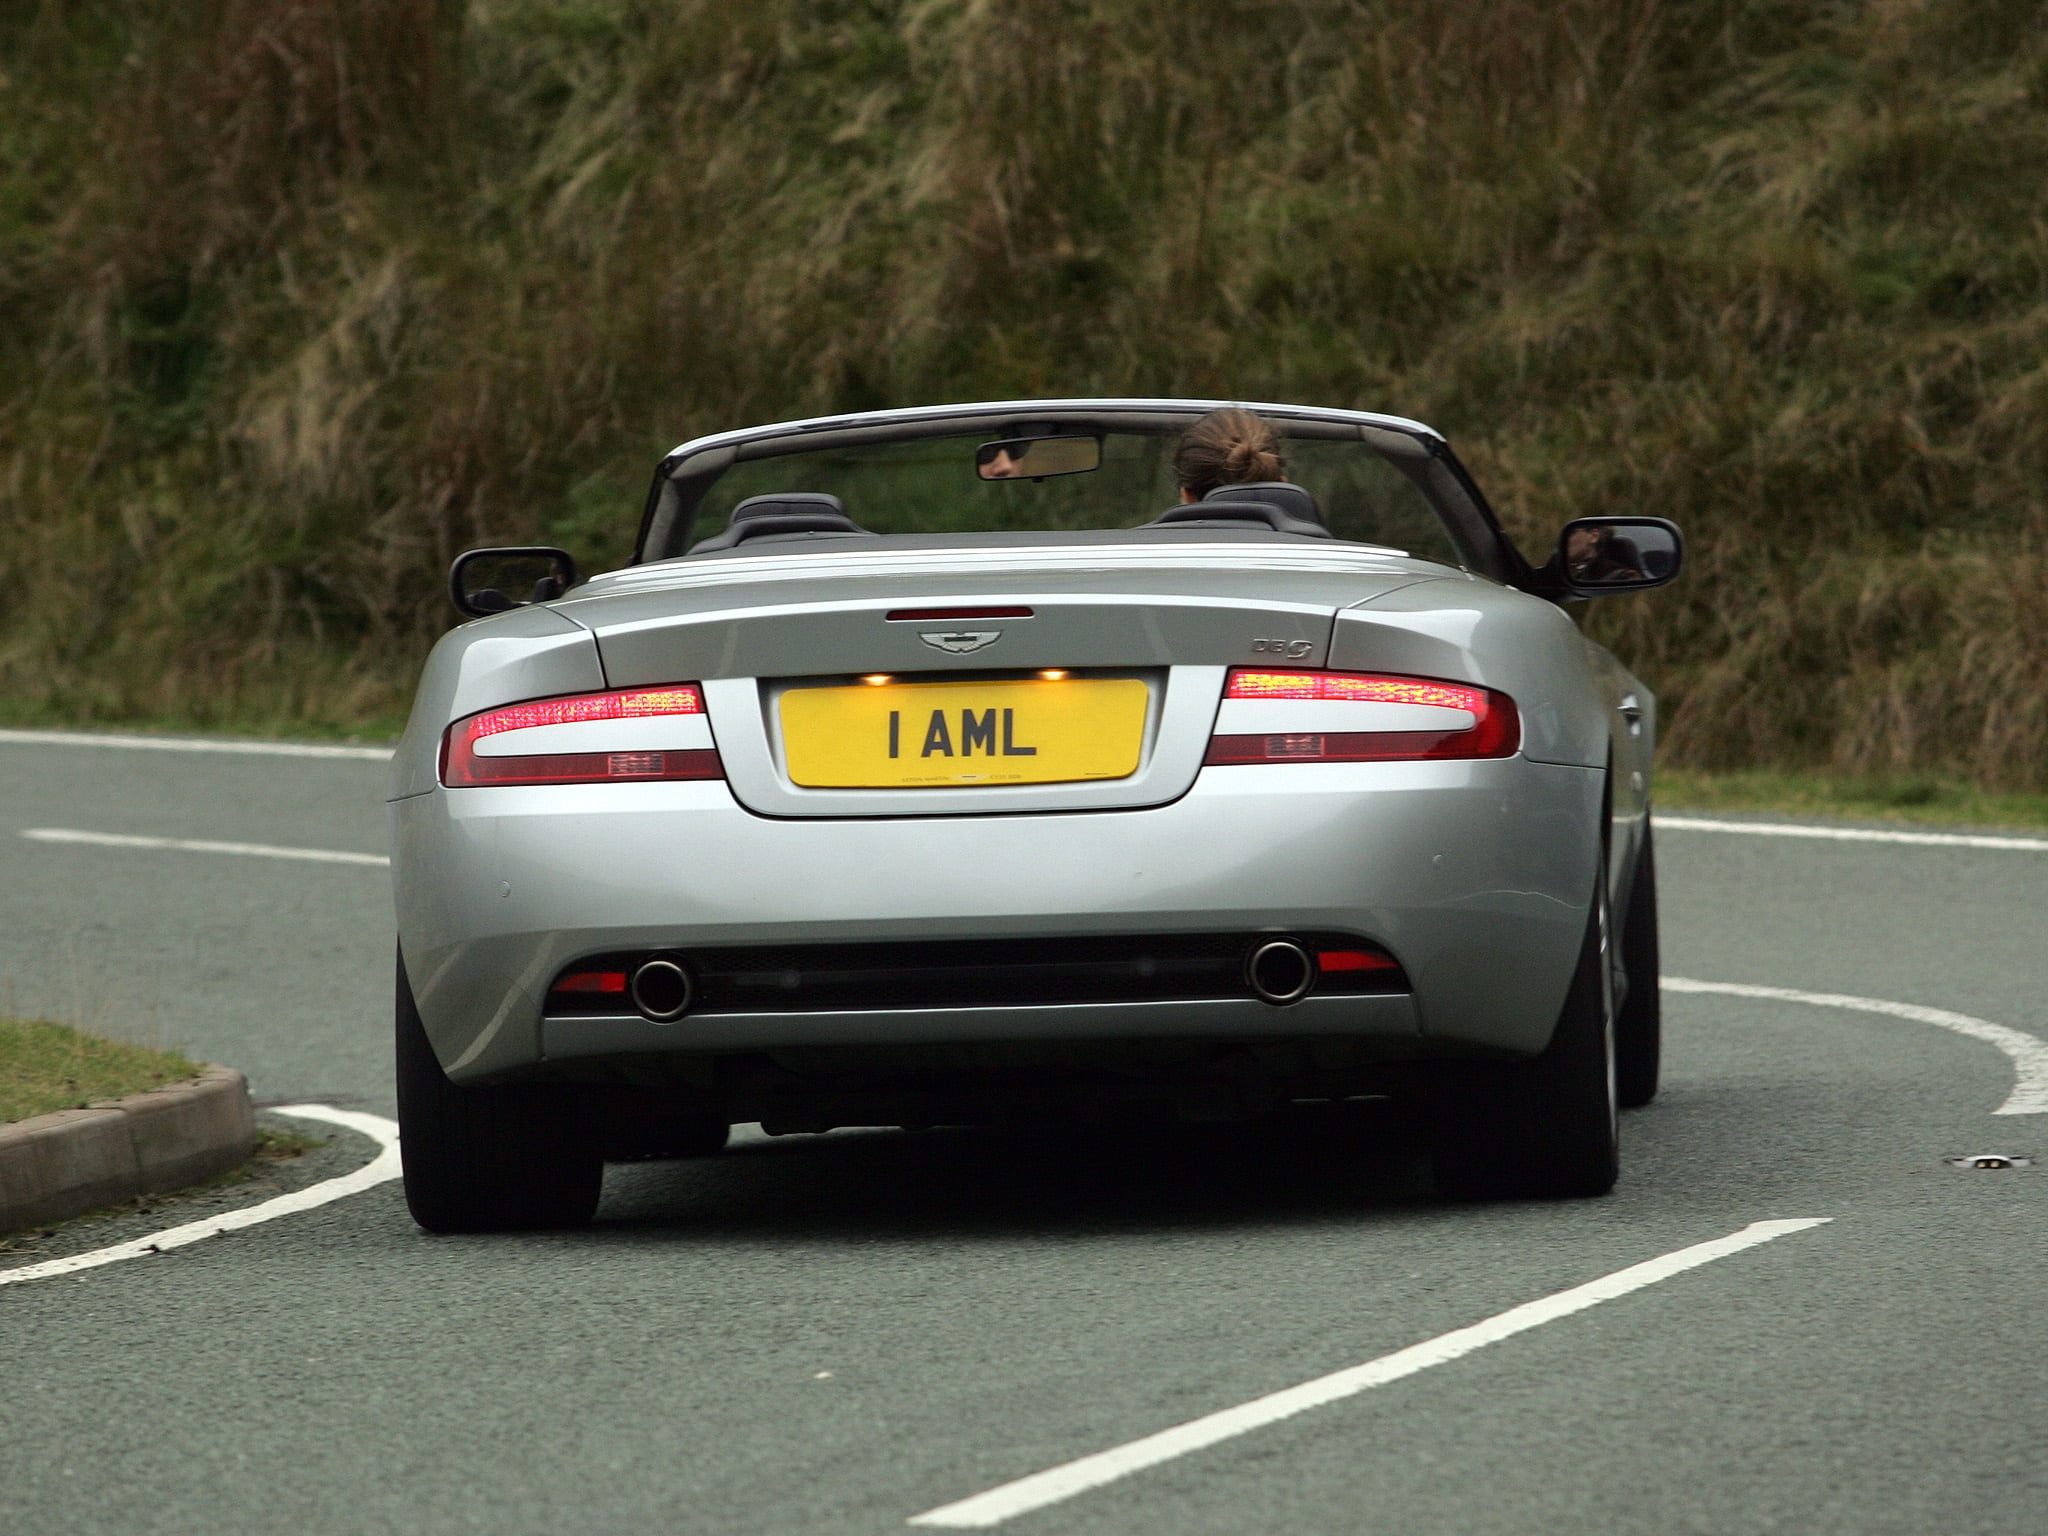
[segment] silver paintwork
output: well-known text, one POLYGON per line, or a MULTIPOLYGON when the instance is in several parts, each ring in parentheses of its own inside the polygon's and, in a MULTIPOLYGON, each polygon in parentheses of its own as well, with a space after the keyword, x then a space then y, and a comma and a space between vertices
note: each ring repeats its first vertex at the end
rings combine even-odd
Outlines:
MULTIPOLYGON (((1584 930, 1598 857, 1601 796, 1613 764, 1612 892, 1619 913, 1644 822, 1655 715, 1650 693, 1553 606, 1484 577, 1379 549, 1210 531, 1166 539, 1110 534, 1018 541, 987 535, 839 543, 660 562, 598 577, 556 602, 475 621, 450 632, 431 656, 392 776, 394 878, 402 946, 429 1035, 451 1077, 480 1081, 595 1052, 686 1052, 798 1044, 1145 1034, 1357 1033, 1413 1050, 1540 1050, 1554 1024, 1584 930), (1289 1008, 1247 1002, 704 1016, 658 1027, 636 1018, 542 1020, 541 995, 561 966, 589 953, 694 944, 1288 929, 1350 930, 1392 949, 1414 982, 1407 999, 1313 997, 1289 1008), (923 678, 1045 667, 1101 667, 1147 678, 1154 695, 1140 767, 1129 779, 1101 783, 879 791, 798 789, 781 772, 774 697, 790 680, 878 672, 923 678), (1271 705, 1218 707, 1226 667, 1272 662, 1280 654, 1302 665, 1412 673, 1499 688, 1519 702, 1525 745, 1514 759, 1470 762, 1200 767, 1212 729, 1285 729, 1271 705), (477 710, 551 694, 700 680, 727 781, 447 790, 437 784, 438 743, 447 724, 477 710), (920 638, 932 625, 886 621, 891 608, 1031 606, 977 654, 948 654, 920 638)), ((685 444, 691 454, 816 424, 792 424, 685 444)), ((1317 413, 1413 435, 1419 424, 1352 413, 1317 413)), ((944 415, 937 409, 827 420, 830 427, 944 415)))
MULTIPOLYGON (((804 820, 752 815, 718 782, 446 791, 395 802, 393 843, 401 935, 423 1017, 451 1075, 464 1079, 515 1071, 541 1055, 541 992, 560 967, 583 954, 677 943, 728 944, 1054 934, 1347 928, 1390 947, 1409 969, 1424 1036, 1520 1050, 1540 1049, 1558 1013, 1580 940, 1596 861, 1600 774, 1517 759, 1470 762, 1253 766, 1203 773, 1179 799, 1151 809, 1117 812, 804 820)), ((1267 1027, 1292 1034, 1298 1009, 1272 1009, 1267 1027)), ((670 1030, 669 1049, 691 1049, 688 1021, 670 1030)), ((788 1029, 764 1027, 763 1040, 787 1038, 788 1029)))
MULTIPOLYGON (((1387 414, 1269 402, 1151 397, 1102 397, 1028 400, 905 408, 798 420, 712 434, 684 442, 670 453, 672 459, 794 435, 814 434, 839 428, 940 421, 958 417, 973 419, 1011 415, 1050 417, 1066 412, 1115 411, 1150 412, 1183 416, 1234 407, 1281 420, 1344 423, 1441 443, 1441 433, 1421 422, 1387 414)), ((1398 452, 1401 444, 1382 445, 1398 452)))
MULTIPOLYGON (((982 1041, 1247 1037, 1272 1031, 1277 1010, 1252 998, 1022 1007, 949 1008, 767 1014, 708 1015, 660 1025, 633 1014, 544 1019, 541 1044, 549 1060, 688 1051, 858 1045, 963 1043, 982 1041)), ((1328 1035, 1405 1042, 1418 1036, 1415 1002, 1406 994, 1310 997, 1284 1010, 1289 1036, 1328 1035)))

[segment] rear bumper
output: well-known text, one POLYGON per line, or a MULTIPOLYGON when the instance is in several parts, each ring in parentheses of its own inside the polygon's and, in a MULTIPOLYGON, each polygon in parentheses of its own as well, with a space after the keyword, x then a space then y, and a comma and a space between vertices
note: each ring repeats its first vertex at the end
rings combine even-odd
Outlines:
POLYGON ((1413 1038, 1419 1034, 1412 998, 1404 994, 1311 997, 1281 1011, 1253 999, 1184 1000, 1001 1007, 876 1010, 837 1012, 707 1014, 656 1025, 636 1014, 542 1018, 542 1053, 551 1061, 690 1051, 732 1051, 825 1046, 956 1044, 976 1042, 1183 1039, 1247 1040, 1269 1035, 1413 1038))
POLYGON ((1288 765, 1206 769, 1180 800, 1145 809, 1028 815, 782 820, 747 812, 720 782, 438 790, 392 802, 394 877, 401 943, 428 1034, 451 1077, 475 1081, 598 1056, 1009 1040, 1360 1036, 1420 1055, 1471 1050, 1536 1051, 1548 1040, 1579 949, 1598 855, 1599 772, 1514 759, 1464 762, 1288 765), (953 937, 1307 930, 1352 931, 1393 951, 1413 983, 1409 995, 1313 997, 1284 1009, 1245 999, 692 1016, 662 1027, 629 1015, 544 1019, 540 1002, 553 975, 582 955, 639 948, 953 937))

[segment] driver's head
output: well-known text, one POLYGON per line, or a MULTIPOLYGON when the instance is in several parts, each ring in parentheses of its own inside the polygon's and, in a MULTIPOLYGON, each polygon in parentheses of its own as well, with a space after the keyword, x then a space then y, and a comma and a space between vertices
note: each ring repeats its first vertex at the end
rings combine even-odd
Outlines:
POLYGON ((1254 413, 1240 408, 1223 408, 1207 414, 1183 433, 1173 453, 1173 465, 1185 501, 1198 501, 1220 486, 1285 479, 1285 465, 1280 438, 1273 428, 1254 413))
POLYGON ((981 466, 980 474, 983 479, 1016 478, 1022 475, 1021 459, 1012 456, 1008 449, 1000 449, 981 466))

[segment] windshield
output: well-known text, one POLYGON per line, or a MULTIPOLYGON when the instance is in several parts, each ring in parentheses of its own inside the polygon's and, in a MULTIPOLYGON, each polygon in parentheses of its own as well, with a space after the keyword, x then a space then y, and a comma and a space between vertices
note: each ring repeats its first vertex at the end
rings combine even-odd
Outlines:
MULTIPOLYGON (((1171 461, 1174 436, 1112 431, 1100 434, 1100 466, 1091 470, 1029 478, 984 479, 977 472, 977 453, 991 437, 988 432, 847 445, 736 462, 710 485, 698 507, 690 538, 703 539, 724 528, 734 507, 748 498, 769 494, 825 493, 838 497, 852 521, 879 535, 1132 528, 1149 522, 1181 500, 1171 461)), ((1453 565, 1461 560, 1442 523, 1418 487, 1387 458, 1358 441, 1299 438, 1286 441, 1286 478, 1314 496, 1333 535, 1453 565)))

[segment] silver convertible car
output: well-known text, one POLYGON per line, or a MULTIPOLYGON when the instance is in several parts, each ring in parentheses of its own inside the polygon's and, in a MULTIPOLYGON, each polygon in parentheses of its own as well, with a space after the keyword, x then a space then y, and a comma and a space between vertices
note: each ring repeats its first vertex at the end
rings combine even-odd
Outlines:
POLYGON ((1244 1119, 1309 1102, 1388 1097, 1419 1105, 1438 1186, 1451 1198, 1601 1195, 1617 1178, 1617 1109, 1649 1100, 1658 1076, 1657 930, 1648 802, 1655 712, 1649 691, 1572 623, 1568 603, 1671 581, 1683 556, 1677 529, 1657 518, 1581 518, 1532 566, 1438 432, 1400 417, 1287 405, 1242 405, 1279 440, 1281 471, 1195 495, 1175 476, 1177 448, 1220 401, 1109 399, 1004 402, 875 412, 735 430, 686 443, 659 464, 630 565, 586 580, 560 549, 472 550, 450 575, 462 623, 431 654, 395 765, 390 808, 398 929, 396 1045, 405 1188, 414 1219, 431 1231, 532 1227, 588 1221, 607 1160, 705 1155, 739 1122, 780 1134, 856 1126, 1244 1119))

